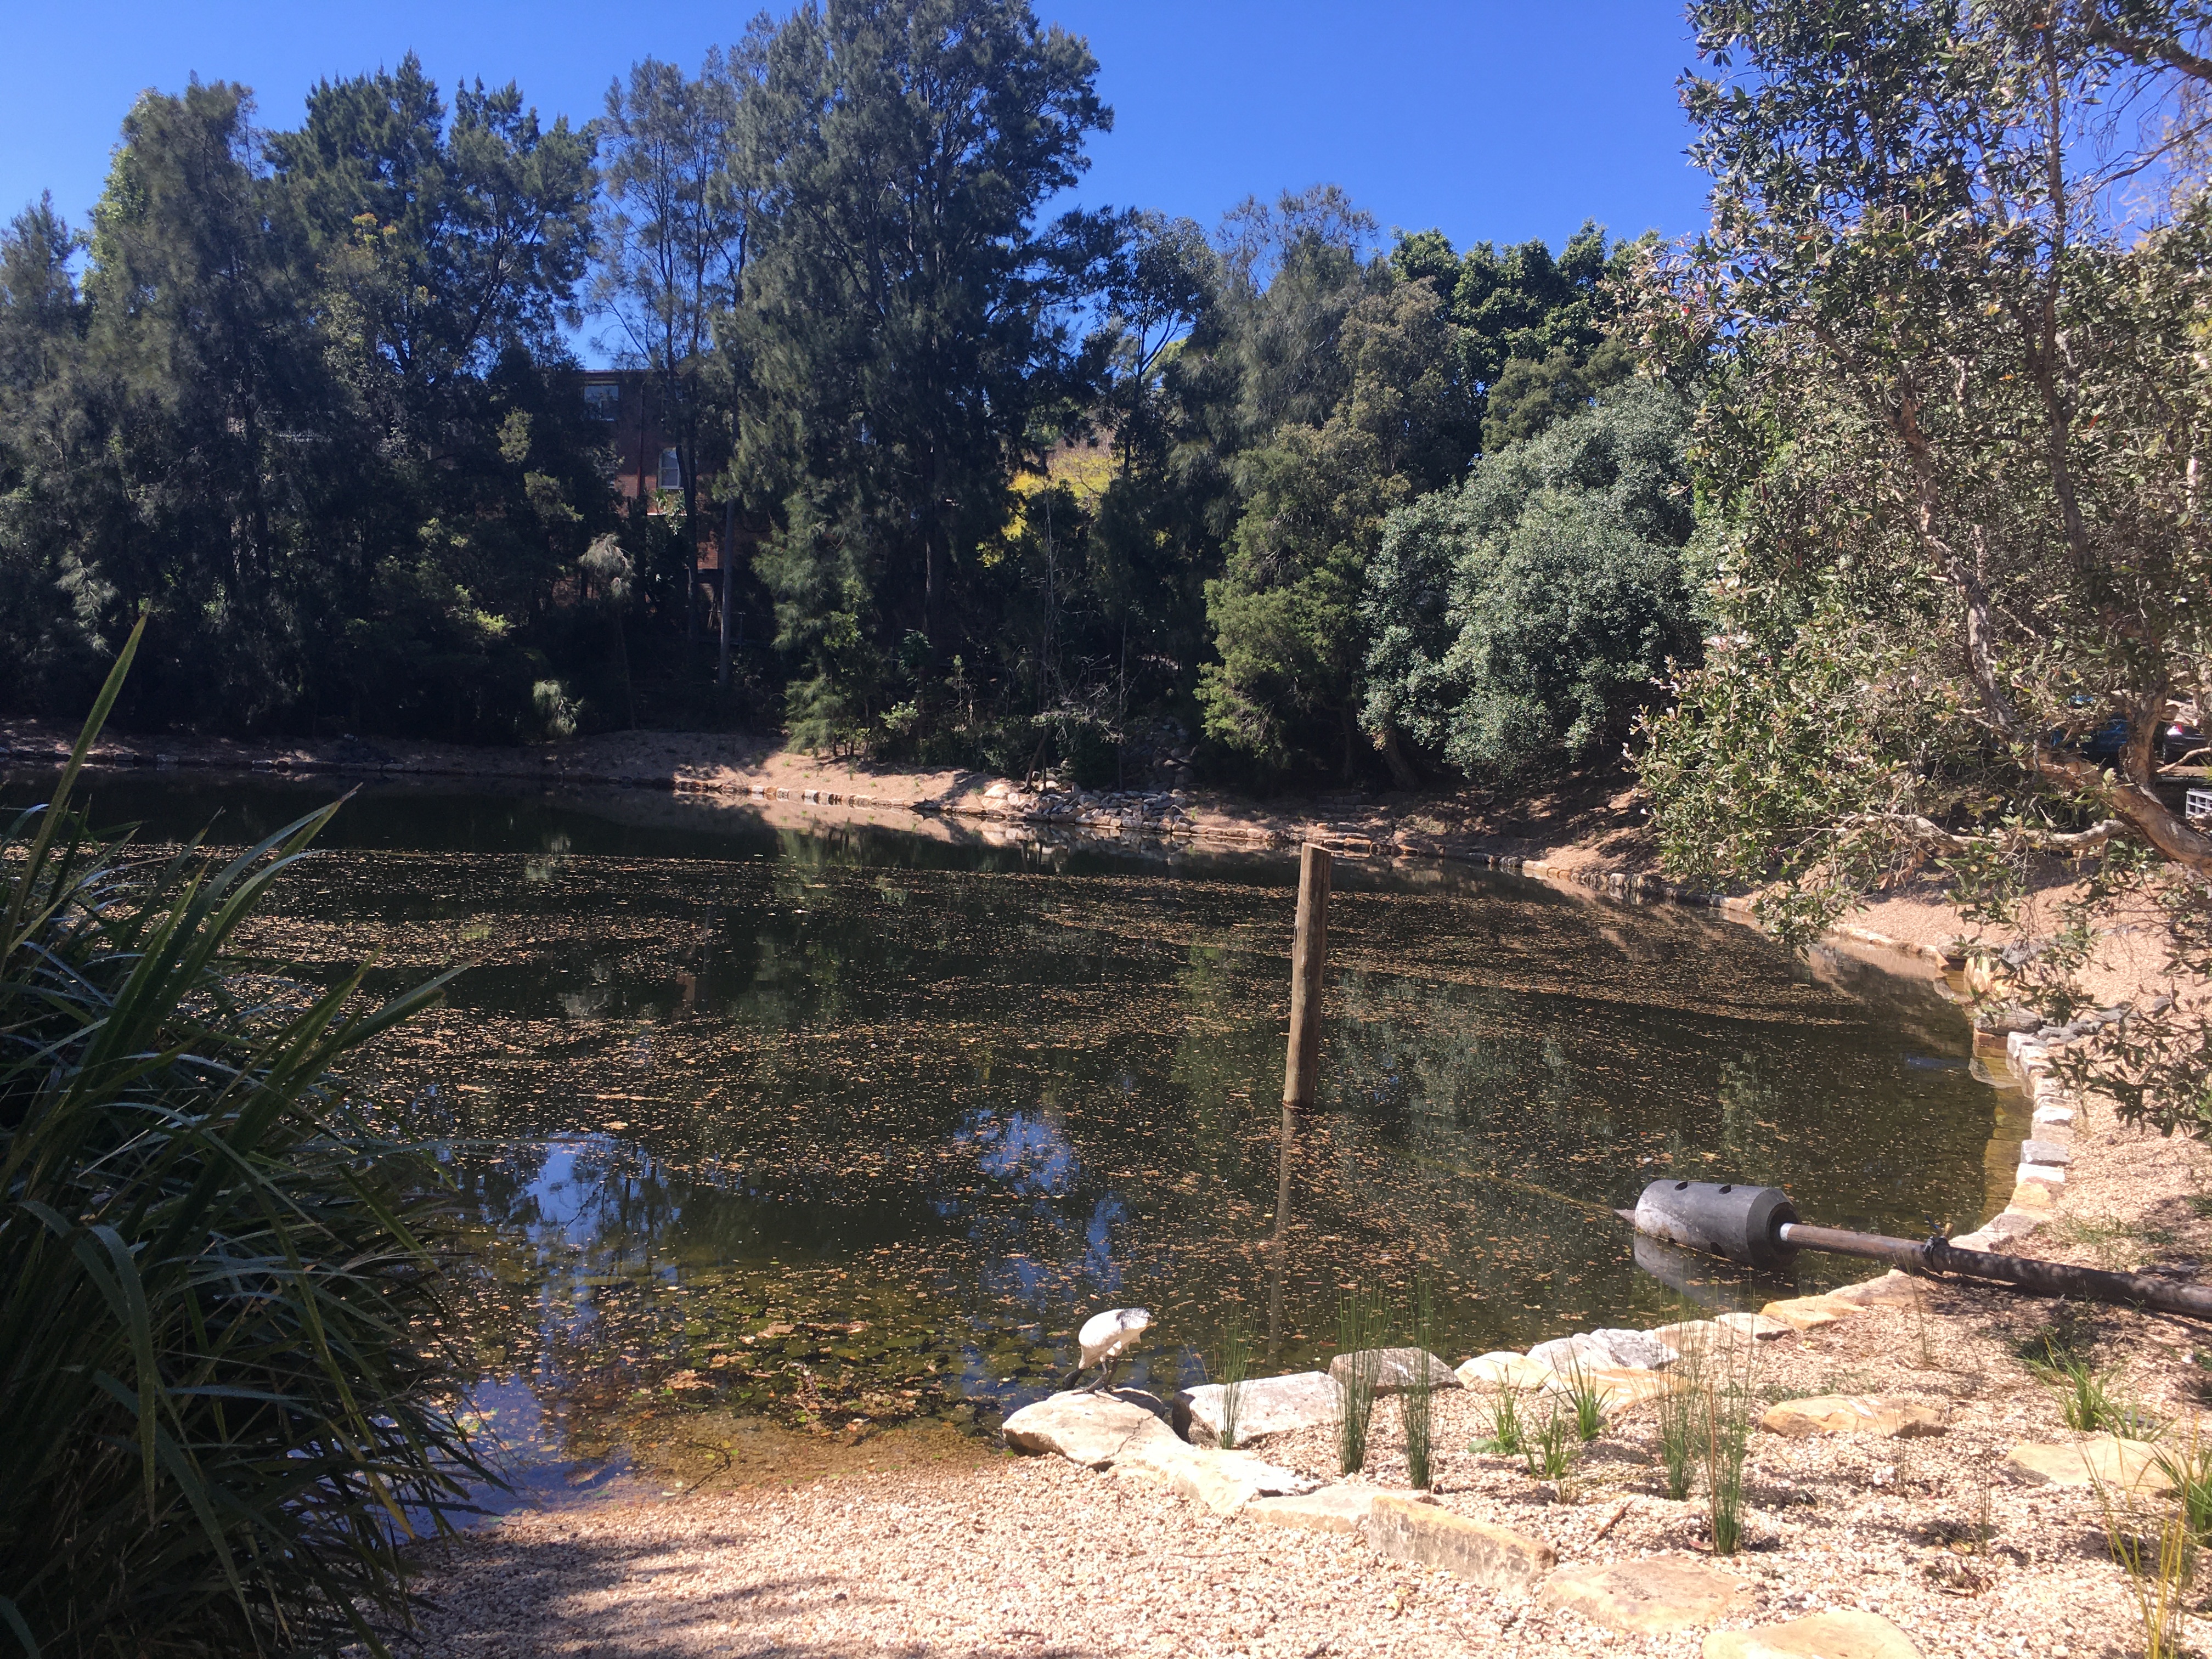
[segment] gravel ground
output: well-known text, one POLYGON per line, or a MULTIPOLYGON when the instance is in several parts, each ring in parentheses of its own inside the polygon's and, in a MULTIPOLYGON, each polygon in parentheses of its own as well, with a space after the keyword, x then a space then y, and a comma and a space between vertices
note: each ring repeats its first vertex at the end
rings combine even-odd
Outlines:
MULTIPOLYGON (((406 1656, 1173 1652, 1300 1656, 1355 1651, 1695 1655, 1700 1637, 1631 1638, 1449 1577, 1382 1562, 1357 1540, 1213 1516, 1151 1481, 1042 1459, 998 1459, 966 1469, 915 1466, 821 1480, 797 1489, 734 1490, 525 1516, 425 1552, 429 1610, 397 1650, 406 1656)), ((2018 1442, 2068 1440, 2056 1399, 2017 1357, 2051 1333, 2084 1346, 2124 1391, 2166 1416, 2194 1416, 2197 1328, 2111 1310, 2079 1322, 2052 1305, 1982 1291, 1937 1289, 1925 1312, 1872 1310, 1838 1325, 1759 1346, 1753 1385, 1765 1402, 1826 1392, 1876 1393, 1944 1404, 1954 1415, 1948 1433, 1916 1440, 1753 1437, 1747 1550, 1723 1565, 1758 1590, 1752 1625, 1835 1607, 1879 1610, 1910 1633, 1927 1655, 2109 1656, 2142 1651, 2129 1583, 2108 1558, 2100 1500, 2088 1490, 2027 1486, 2003 1473, 2003 1456, 2018 1442)), ((1449 1508, 1547 1539, 1569 1565, 1701 1549, 1704 1509, 1660 1496, 1650 1407, 1626 1412, 1588 1451, 1563 1493, 1510 1460, 1465 1449, 1488 1428, 1486 1396, 1459 1390, 1438 1395, 1438 1498, 1449 1508)), ((1395 1402, 1379 1405, 1368 1480, 1393 1490, 1406 1485, 1395 1402)), ((1315 1430, 1259 1445, 1273 1460, 1333 1476, 1329 1437, 1315 1430)))

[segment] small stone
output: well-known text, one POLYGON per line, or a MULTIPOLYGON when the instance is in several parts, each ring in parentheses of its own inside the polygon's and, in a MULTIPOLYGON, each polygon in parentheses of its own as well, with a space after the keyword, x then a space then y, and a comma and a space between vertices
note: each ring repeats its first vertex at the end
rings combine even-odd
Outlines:
POLYGON ((1103 1468, 1146 1444, 1182 1444, 1158 1412, 1143 1402, 1152 1398, 1132 1389, 1113 1393, 1060 1393, 1019 1409, 1005 1420, 1004 1438, 1010 1449, 1033 1454, 1054 1453, 1089 1467, 1103 1468))
POLYGON ((1814 1296, 1778 1300, 1766 1304, 1761 1311, 1763 1316, 1776 1319, 1801 1332, 1838 1322, 1858 1310, 1851 1304, 1830 1302, 1826 1297, 1814 1296))
POLYGON ((1557 1553, 1549 1544, 1505 1528, 1476 1522, 1413 1498, 1378 1492, 1361 1528, 1362 1536, 1386 1559, 1444 1569, 1481 1588, 1525 1591, 1557 1565, 1557 1553))
MULTIPOLYGON (((1334 1419, 1340 1408, 1341 1390, 1328 1373, 1309 1371, 1248 1380, 1240 1385, 1237 1431, 1238 1443, 1326 1424, 1334 1419)), ((1173 1403, 1173 1420, 1176 1431, 1201 1447, 1218 1444, 1224 1385, 1208 1383, 1178 1395, 1173 1403)))
POLYGON ((2018 1169, 2016 1180, 2021 1185, 2039 1184, 2054 1188, 2063 1186, 2068 1178, 2065 1168, 2059 1164, 2041 1163, 2022 1163, 2018 1169))
POLYGON ((1540 1598, 1547 1605, 1568 1608, 1607 1628, 1646 1635, 1667 1634, 1748 1611, 1754 1596, 1750 1585, 1687 1555, 1672 1555, 1613 1565, 1578 1567, 1557 1573, 1544 1585, 1540 1598))
POLYGON ((1369 1515, 1377 1493, 1375 1488, 1334 1483, 1307 1495, 1256 1498, 1246 1504, 1243 1512, 1249 1518, 1263 1522, 1322 1532, 1357 1533, 1369 1515))
POLYGON ((2032 1121, 2038 1130, 2049 1130, 2072 1126, 2075 1119, 2075 1109, 2071 1106, 2051 1104, 2037 1106, 2033 1113, 2032 1121))
POLYGON ((1647 1370, 1661 1369, 1672 1363, 1674 1356, 1658 1339, 1645 1332, 1622 1328, 1601 1328, 1590 1334, 1594 1340, 1602 1344, 1609 1352, 1611 1367, 1647 1370))
POLYGON ((1433 1389, 1455 1389, 1462 1386, 1456 1373, 1444 1361, 1422 1350, 1407 1347, 1362 1351, 1359 1355, 1340 1354, 1332 1359, 1328 1375, 1340 1386, 1344 1385, 1356 1358, 1374 1366, 1375 1394, 1381 1395, 1403 1393, 1414 1385, 1419 1366, 1425 1363, 1430 1387, 1433 1389))
POLYGON ((1500 1350, 1468 1360, 1456 1369, 1456 1373, 1464 1387, 1490 1386, 1521 1390, 1540 1388, 1554 1376, 1550 1367, 1540 1364, 1518 1352, 1500 1350))
POLYGON ((2143 1442, 2100 1435, 2079 1443, 2026 1443, 2014 1447, 2005 1461, 2010 1472, 2031 1484, 2075 1486, 2100 1486, 2114 1489, 2164 1491, 2172 1487, 2172 1478, 2159 1466, 2156 1449, 2143 1442))
POLYGON ((1797 1439, 1817 1434, 1867 1434, 1891 1437, 1917 1437, 1945 1432, 1948 1424, 1948 1412, 1939 1407, 1873 1396, 1831 1395, 1784 1401, 1763 1414, 1759 1425, 1771 1432, 1797 1439))
POLYGON ((1856 1610, 1820 1613, 1752 1631, 1713 1632, 1705 1638, 1700 1659, 1922 1659, 1921 1651, 1899 1627, 1881 1615, 1856 1610))

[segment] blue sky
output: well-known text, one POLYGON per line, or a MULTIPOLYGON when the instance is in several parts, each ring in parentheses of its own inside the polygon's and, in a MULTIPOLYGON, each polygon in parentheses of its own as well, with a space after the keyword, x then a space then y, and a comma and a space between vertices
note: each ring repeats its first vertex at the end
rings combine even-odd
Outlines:
MULTIPOLYGON (((1456 244, 1541 236, 1556 246, 1588 216, 1621 233, 1688 234, 1702 222, 1703 183, 1681 156, 1686 136, 1674 82, 1692 55, 1679 11, 1662 0, 1320 4, 1300 0, 1037 0, 1038 15, 1089 38, 1117 128, 1097 142, 1082 197, 1093 203, 1154 207, 1212 222, 1243 197, 1334 180, 1389 228, 1442 227, 1456 244)), ((391 64, 412 47, 442 87, 464 76, 518 80, 544 114, 595 115, 611 76, 646 54, 695 65, 707 45, 740 34, 746 10, 671 0, 633 9, 560 0, 386 0, 386 3, 98 0, 10 7, 8 52, 0 56, 0 210, 9 214, 47 187, 73 221, 96 198, 121 116, 141 88, 180 88, 192 73, 254 87, 264 125, 293 125, 313 82, 391 64)))

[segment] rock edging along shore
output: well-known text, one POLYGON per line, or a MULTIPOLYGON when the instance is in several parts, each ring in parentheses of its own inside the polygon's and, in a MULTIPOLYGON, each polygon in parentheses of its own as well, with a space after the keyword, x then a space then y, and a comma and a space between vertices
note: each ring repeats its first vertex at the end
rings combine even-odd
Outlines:
MULTIPOLYGON (((1487 1589, 1528 1593, 1612 1629, 1649 1633, 1710 1626, 1747 1612, 1750 1593, 1737 1579, 1701 1562, 1667 1558, 1560 1571, 1558 1553, 1546 1540, 1445 1510, 1423 1495, 1311 1480, 1242 1451, 1218 1450, 1225 1390, 1217 1383, 1187 1391, 1169 1406, 1128 1390, 1091 1406, 1069 1403, 1092 1396, 1054 1395, 1007 1419, 1006 1443, 1018 1449, 1049 1451, 1135 1478, 1163 1479, 1216 1513, 1263 1523, 1355 1534, 1387 1559, 1441 1568, 1487 1589)), ((1662 1373, 1687 1349, 1795 1338, 1877 1307, 1914 1307, 1921 1295, 1917 1278, 1894 1271, 1823 1294, 1771 1301, 1761 1311, 1676 1322, 1645 1332, 1606 1328, 1469 1358, 1454 1370, 1419 1350, 1383 1350, 1370 1356, 1375 1374, 1428 1372, 1439 1386, 1500 1387, 1560 1395, 1594 1382, 1607 1415, 1640 1405, 1667 1387, 1662 1373)), ((2078 1034, 2012 1033, 2005 1054, 2033 1104, 2033 1133, 2022 1149, 2011 1202, 1982 1227, 1952 1242, 1964 1248, 1998 1251, 2048 1222, 2064 1190, 2078 1103, 2055 1078, 2052 1052, 2078 1034)), ((1704 1642, 1705 1659, 1917 1659, 1918 1650, 1897 1626, 1873 1613, 1825 1613, 1747 1631, 1713 1628, 1704 1642)), ((1785 1401, 1760 1419, 1764 1431, 1790 1438, 1831 1435, 1894 1438, 1944 1433, 1948 1413, 1928 1402, 1863 1395, 1785 1401)), ((2016 1447, 2005 1466, 2012 1478, 2033 1483, 2154 1485, 2160 1477, 2142 1448, 2104 1436, 2086 1443, 2016 1447)), ((1255 1439, 1328 1423, 1341 1408, 1342 1389, 1331 1372, 1311 1371, 1240 1384, 1238 1437, 1255 1439)))

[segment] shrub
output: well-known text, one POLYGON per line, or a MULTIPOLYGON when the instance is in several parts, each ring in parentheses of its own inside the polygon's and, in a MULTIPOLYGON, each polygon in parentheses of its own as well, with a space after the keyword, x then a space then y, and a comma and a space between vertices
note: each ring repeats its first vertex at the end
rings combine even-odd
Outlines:
POLYGON ((368 1617, 405 1605, 399 1546, 413 1525, 443 1526, 468 1477, 483 1478, 448 1403, 447 1370, 417 1338, 441 1314, 434 1261, 422 1241, 422 1164, 366 1125, 329 1068, 437 994, 439 981, 373 1008, 363 1006, 359 973, 316 993, 251 970, 232 939, 337 807, 315 813, 228 863, 190 849, 166 862, 94 834, 68 805, 79 769, 136 653, 133 633, 50 799, 0 830, 0 1626, 32 1655, 239 1653, 373 1638, 368 1617))

